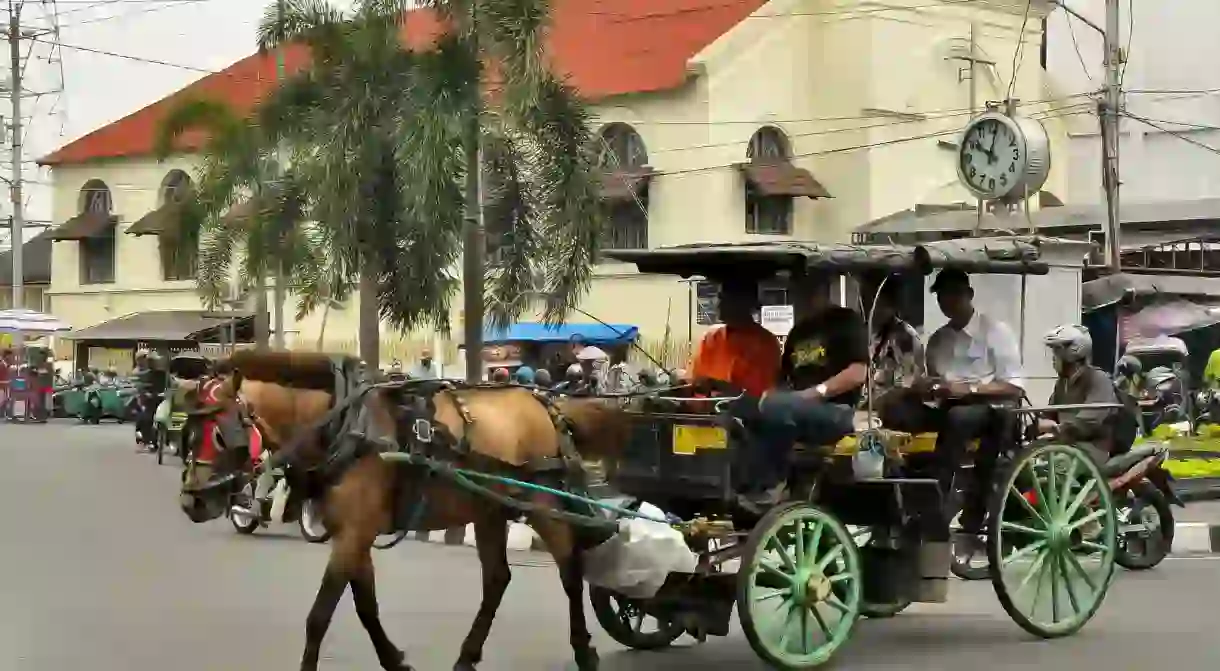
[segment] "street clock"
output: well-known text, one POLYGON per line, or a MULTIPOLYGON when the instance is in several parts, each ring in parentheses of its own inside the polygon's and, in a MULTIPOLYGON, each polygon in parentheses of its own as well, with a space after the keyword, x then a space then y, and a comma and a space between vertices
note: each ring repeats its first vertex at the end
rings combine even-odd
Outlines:
POLYGON ((1051 162, 1050 141, 1044 126, 1037 120, 1024 117, 1011 117, 998 112, 987 112, 971 120, 964 130, 958 145, 957 173, 962 184, 981 200, 1014 203, 1038 192, 1047 180, 1051 162))

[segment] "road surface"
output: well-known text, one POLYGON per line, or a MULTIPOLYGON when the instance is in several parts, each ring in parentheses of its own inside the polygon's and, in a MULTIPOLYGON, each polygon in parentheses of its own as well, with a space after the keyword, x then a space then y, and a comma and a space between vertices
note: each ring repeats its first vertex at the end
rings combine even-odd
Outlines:
MULTIPOLYGON (((7 671, 178 671, 295 670, 303 641, 303 624, 326 559, 327 547, 306 545, 291 527, 274 528, 251 537, 237 537, 225 520, 194 526, 176 508, 177 470, 134 453, 128 427, 43 426, 0 426, 0 529, 4 530, 0 584, 0 669, 7 671)), ((950 605, 920 606, 889 621, 864 621, 840 656, 840 669, 936 668, 1005 670, 1106 668, 1211 671, 1220 667, 1220 646, 1215 645, 1220 599, 1220 560, 1182 558, 1146 574, 1122 573, 1097 619, 1074 639, 1035 641, 1006 618, 987 584, 954 582, 950 605)), ((479 570, 472 549, 407 542, 376 555, 381 612, 387 630, 420 671, 449 669, 479 602, 479 570)), ((554 570, 541 554, 515 554, 513 580, 489 640, 483 670, 548 671, 570 668, 564 600, 554 570)), ((626 652, 596 630, 604 671, 762 671, 741 634, 660 653, 626 652)), ((331 671, 379 668, 347 597, 326 640, 322 668, 331 671)))

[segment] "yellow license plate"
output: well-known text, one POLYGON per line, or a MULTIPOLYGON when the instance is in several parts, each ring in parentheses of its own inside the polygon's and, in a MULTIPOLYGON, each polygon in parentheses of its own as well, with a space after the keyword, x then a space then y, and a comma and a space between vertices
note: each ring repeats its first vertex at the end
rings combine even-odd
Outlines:
POLYGON ((680 455, 694 455, 699 450, 721 450, 727 448, 727 434, 723 428, 712 426, 701 426, 679 425, 673 428, 673 453, 680 455))

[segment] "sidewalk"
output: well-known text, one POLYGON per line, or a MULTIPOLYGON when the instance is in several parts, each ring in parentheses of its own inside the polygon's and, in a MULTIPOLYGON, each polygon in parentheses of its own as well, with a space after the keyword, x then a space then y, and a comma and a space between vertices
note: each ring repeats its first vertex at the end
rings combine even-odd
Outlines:
POLYGON ((1185 509, 1174 507, 1176 529, 1172 553, 1178 555, 1185 554, 1190 555, 1220 553, 1220 501, 1187 502, 1185 509))

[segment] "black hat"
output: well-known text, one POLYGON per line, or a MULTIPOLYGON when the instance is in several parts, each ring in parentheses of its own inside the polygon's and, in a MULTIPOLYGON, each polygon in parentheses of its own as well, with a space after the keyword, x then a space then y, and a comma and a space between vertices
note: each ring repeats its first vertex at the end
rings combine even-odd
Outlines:
POLYGON ((946 268, 939 271, 930 288, 931 293, 938 293, 943 291, 947 291, 965 289, 971 289, 970 285, 969 276, 963 271, 951 268, 946 268))

